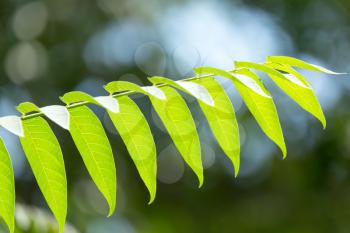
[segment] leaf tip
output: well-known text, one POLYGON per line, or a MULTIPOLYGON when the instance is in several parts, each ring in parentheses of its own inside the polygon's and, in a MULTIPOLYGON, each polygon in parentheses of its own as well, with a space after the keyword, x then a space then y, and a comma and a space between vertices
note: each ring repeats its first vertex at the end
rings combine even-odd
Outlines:
POLYGON ((322 111, 321 109, 321 113, 317 116, 316 117, 322 125, 323 130, 325 130, 327 125, 326 120, 326 119, 323 112, 322 111))
POLYGON ((148 188, 150 197, 148 204, 149 205, 151 205, 154 201, 156 197, 156 187, 155 185, 152 189, 151 187, 148 188))
POLYGON ((149 199, 148 205, 150 205, 154 202, 155 198, 155 194, 150 196, 150 201, 149 199))
POLYGON ((283 159, 283 160, 286 159, 287 155, 287 151, 285 147, 282 149, 283 159))
POLYGON ((327 126, 326 120, 324 117, 321 121, 321 122, 323 129, 324 130, 325 130, 327 126))
POLYGON ((107 201, 109 207, 109 211, 107 215, 107 218, 109 218, 114 214, 116 207, 116 203, 115 201, 111 202, 112 201, 107 201))
POLYGON ((115 211, 115 207, 110 207, 109 212, 107 216, 107 218, 109 218, 113 215, 115 211))
POLYGON ((239 151, 237 155, 239 155, 234 157, 231 160, 234 170, 234 177, 237 178, 240 170, 240 162, 239 151))
POLYGON ((280 149, 282 153, 282 157, 284 160, 287 156, 287 149, 285 144, 283 140, 283 144, 279 145, 280 149))
POLYGON ((203 175, 199 176, 198 177, 199 183, 198 188, 201 188, 203 186, 204 180, 203 175))
POLYGON ((234 167, 234 177, 237 178, 239 173, 239 164, 235 166, 234 167))
POLYGON ((287 154, 285 152, 283 155, 283 158, 281 159, 285 160, 287 158, 287 154))

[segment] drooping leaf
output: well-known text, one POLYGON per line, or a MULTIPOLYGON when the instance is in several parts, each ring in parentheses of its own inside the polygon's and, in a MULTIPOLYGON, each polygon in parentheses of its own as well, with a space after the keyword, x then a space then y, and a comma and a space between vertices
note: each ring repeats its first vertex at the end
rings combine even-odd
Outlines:
POLYGON ((117 185, 115 164, 112 150, 106 134, 101 123, 95 114, 86 106, 70 107, 68 109, 70 116, 70 133, 81 155, 89 173, 96 185, 107 201, 109 208, 109 212, 108 216, 112 215, 115 209, 116 203, 116 187, 117 185))
POLYGON ((152 134, 148 124, 143 114, 134 101, 127 96, 122 96, 118 98, 120 109, 120 113, 114 113, 108 110, 108 113, 114 125, 118 131, 126 146, 128 151, 136 166, 141 177, 149 191, 150 195, 150 203, 153 203, 156 193, 156 181, 157 163, 156 148, 152 134))
POLYGON ((234 73, 229 72, 215 68, 207 67, 201 67, 194 70, 199 74, 210 74, 227 78, 231 80, 234 84, 243 99, 243 100, 254 117, 265 134, 274 142, 278 145, 282 152, 284 157, 286 156, 286 148, 282 131, 277 111, 275 105, 271 96, 266 89, 262 83, 256 75, 248 70, 244 69, 237 71, 239 75, 244 75, 253 79, 256 80, 256 84, 259 85, 266 95, 262 95, 244 84, 236 77, 234 73))
POLYGON ((181 96, 175 90, 170 87, 165 86, 160 89, 166 94, 166 100, 162 100, 152 97, 150 99, 155 110, 162 121, 177 148, 185 161, 191 168, 197 176, 199 181, 199 186, 202 186, 203 182, 203 167, 201 157, 201 152, 200 143, 195 123, 193 119, 190 111, 187 105, 181 96))
MULTIPOLYGON (((39 116, 23 120, 22 125, 23 123, 24 136, 20 138, 21 143, 25 153, 41 191, 46 199, 48 205, 52 211, 59 224, 59 231, 63 233, 67 210, 67 185, 65 169, 62 152, 59 144, 55 136, 47 122, 42 117, 39 116)), ((24 114, 28 112, 36 111, 37 107, 28 103, 24 103, 18 106, 18 110, 24 114)))
POLYGON ((267 59, 268 62, 270 62, 282 64, 292 66, 303 69, 305 69, 313 71, 320 72, 328 74, 337 75, 341 74, 345 74, 346 73, 341 73, 335 72, 320 66, 314 64, 308 63, 299 59, 287 56, 268 56, 267 59))
POLYGON ((200 106, 208 121, 208 123, 214 135, 222 149, 232 162, 234 166, 235 170, 235 176, 237 176, 239 171, 240 163, 240 147, 239 130, 233 106, 230 100, 225 91, 222 87, 215 79, 211 78, 204 79, 198 79, 192 82, 195 82, 206 88, 211 95, 215 104, 214 107, 199 101, 199 106, 200 106))
POLYGON ((14 174, 11 161, 10 156, 8 152, 2 139, 0 137, 0 196, 0 216, 6 224, 8 228, 10 233, 14 233, 15 223, 14 219, 15 209, 15 193, 14 178, 14 174))
POLYGON ((322 124, 325 129, 326 126, 326 120, 323 113, 322 109, 312 89, 308 83, 303 76, 292 68, 291 67, 277 64, 272 64, 266 65, 249 62, 237 62, 236 65, 238 67, 244 67, 259 70, 268 74, 271 79, 289 96, 301 107, 308 112, 315 116, 322 124), (273 68, 277 68, 280 70, 288 73, 289 74, 284 74, 273 68))

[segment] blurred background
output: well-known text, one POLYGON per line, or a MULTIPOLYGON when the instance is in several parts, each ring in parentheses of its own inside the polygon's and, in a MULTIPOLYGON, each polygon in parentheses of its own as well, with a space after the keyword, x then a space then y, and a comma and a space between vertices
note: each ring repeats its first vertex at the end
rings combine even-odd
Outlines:
MULTIPOLYGON (((22 101, 32 101, 41 106, 61 103, 57 97, 71 90, 85 91, 95 96, 106 94, 101 85, 114 80, 125 80, 148 86, 147 76, 160 75, 176 79, 192 76, 194 66, 209 65, 231 70, 233 60, 263 61, 267 55, 290 55, 341 72, 350 72, 350 0, 249 0, 245 1, 191 0, 48 0, 44 1, 0 0, 0 115, 17 114, 14 107, 22 101)), ((261 76, 274 97, 282 125, 288 150, 288 157, 284 161, 278 149, 261 131, 229 81, 221 80, 234 105, 240 128, 242 152, 241 157, 242 163, 239 177, 234 179, 232 166, 215 141, 204 117, 193 98, 184 95, 196 121, 202 144, 205 178, 204 186, 198 190, 195 176, 184 163, 147 99, 141 96, 134 97, 148 119, 157 144, 158 156, 158 189, 156 201, 148 207, 148 193, 141 181, 120 137, 114 129, 105 112, 98 108, 94 108, 108 132, 115 153, 118 180, 117 211, 112 217, 106 219, 107 205, 92 182, 68 133, 52 124, 63 150, 68 178, 69 204, 67 233, 80 232, 95 233, 116 232, 120 233, 245 232, 324 232, 341 233, 350 232, 350 84, 347 76, 337 77, 304 71, 314 88, 326 115, 328 126, 325 131, 319 122, 301 109, 285 95, 265 76, 261 76)), ((17 219, 17 232, 54 232, 54 222, 41 194, 20 146, 18 138, 0 128, 0 136, 4 139, 12 157, 16 179, 17 219)))

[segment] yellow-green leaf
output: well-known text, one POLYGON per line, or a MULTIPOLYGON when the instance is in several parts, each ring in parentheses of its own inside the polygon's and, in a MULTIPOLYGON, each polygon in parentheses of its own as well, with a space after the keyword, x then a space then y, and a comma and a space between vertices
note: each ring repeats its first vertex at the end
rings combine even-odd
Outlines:
POLYGON ((324 116, 323 112, 318 100, 309 84, 302 75, 289 66, 282 65, 275 63, 271 63, 268 65, 258 64, 250 62, 240 62, 235 64, 239 67, 243 67, 250 68, 262 71, 268 74, 271 79, 291 98, 301 107, 308 112, 315 116, 322 124, 325 129, 326 126, 326 120, 324 116), (291 77, 276 70, 277 69, 286 72, 290 75, 292 75, 291 77))
POLYGON ((268 62, 270 62, 282 64, 292 66, 303 69, 311 70, 312 71, 320 72, 328 74, 338 75, 341 74, 346 74, 344 73, 340 73, 332 71, 323 67, 300 60, 299 59, 287 56, 268 56, 267 59, 268 62))
POLYGON ((14 178, 14 174, 11 161, 10 156, 8 152, 2 139, 0 137, 0 195, 0 216, 6 224, 8 228, 10 233, 14 232, 15 225, 14 223, 15 201, 15 193, 14 178))
POLYGON ((214 135, 222 149, 232 162, 234 166, 235 170, 235 177, 238 174, 240 165, 240 147, 239 130, 233 106, 230 100, 222 86, 215 79, 211 78, 207 78, 203 79, 199 79, 192 81, 206 88, 211 95, 215 104, 214 106, 211 106, 199 101, 199 106, 200 106, 208 121, 208 123, 214 135))
POLYGON ((101 123, 95 114, 86 106, 68 108, 70 116, 70 132, 75 143, 81 155, 89 173, 96 185, 107 201, 109 205, 109 212, 108 216, 112 215, 115 209, 116 203, 116 187, 117 185, 115 164, 112 150, 106 134, 101 123))
POLYGON ((177 148, 187 164, 188 164, 198 177, 200 187, 203 183, 203 167, 201 157, 201 152, 200 143, 195 123, 193 119, 190 111, 187 105, 181 96, 173 88, 165 86, 160 89, 164 92, 167 100, 161 100, 157 98, 150 96, 150 99, 155 110, 159 116, 177 148))
POLYGON ((150 203, 153 203, 156 193, 156 175, 157 169, 156 152, 156 148, 152 134, 148 124, 143 114, 134 101, 127 96, 118 97, 120 109, 120 113, 114 113, 108 110, 108 113, 114 125, 118 131, 126 146, 129 153, 135 164, 142 179, 149 191, 150 195, 150 203))
POLYGON ((278 145, 282 152, 284 157, 286 156, 286 148, 282 131, 277 111, 273 100, 263 84, 259 81, 259 77, 250 71, 245 69, 241 69, 238 74, 247 76, 255 80, 260 87, 266 94, 266 96, 258 93, 254 90, 248 87, 236 78, 234 73, 228 72, 220 69, 208 67, 201 67, 195 70, 197 73, 204 74, 210 74, 224 77, 229 79, 233 82, 244 101, 250 111, 265 134, 274 142, 278 145))
MULTIPOLYGON (((47 122, 40 116, 23 120, 24 137, 19 138, 25 153, 41 191, 46 199, 48 205, 52 211, 59 224, 59 231, 62 232, 64 227, 67 209, 67 185, 65 169, 62 152, 59 144, 55 136, 47 122)), ((22 105, 17 108, 24 114, 27 113, 23 110, 31 110, 22 105)))

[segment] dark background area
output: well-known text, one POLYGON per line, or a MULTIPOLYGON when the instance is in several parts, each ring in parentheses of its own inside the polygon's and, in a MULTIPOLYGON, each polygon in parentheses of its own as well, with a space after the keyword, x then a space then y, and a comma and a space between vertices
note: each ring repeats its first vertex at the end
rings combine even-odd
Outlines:
MULTIPOLYGON (((350 0, 291 0, 209 1, 182 0, 174 1, 148 0, 58 0, 36 1, 2 0, 0 4, 0 116, 16 114, 15 106, 23 101, 31 101, 40 106, 60 104, 58 97, 71 90, 85 91, 94 96, 105 95, 102 85, 114 80, 124 80, 148 86, 147 76, 160 75, 176 79, 192 76, 192 67, 208 65, 232 70, 233 60, 263 61, 267 55, 289 55, 342 72, 350 72, 350 0)), ((158 155, 158 187, 156 201, 148 207, 148 194, 119 136, 115 131, 105 112, 98 108, 94 109, 104 124, 114 150, 116 160, 118 182, 117 213, 106 219, 107 205, 90 179, 80 157, 68 133, 52 124, 53 129, 62 147, 67 171, 69 199, 67 232, 103 233, 108 232, 135 233, 224 232, 317 232, 350 233, 350 91, 348 76, 327 76, 319 73, 303 72, 313 85, 327 118, 327 129, 323 131, 319 122, 303 111, 285 95, 265 76, 261 76, 274 97, 287 144, 288 156, 285 161, 275 145, 262 133, 230 82, 222 80, 236 110, 242 140, 241 169, 238 178, 233 178, 233 168, 215 141, 201 112, 192 98, 185 96, 197 123, 202 145, 205 174, 205 185, 198 190, 195 176, 183 162, 147 99, 138 95, 134 98, 146 115, 156 140, 158 155)), ((0 134, 4 139, 12 157, 16 178, 17 232, 52 232, 49 226, 53 221, 16 137, 0 129, 0 134)))

